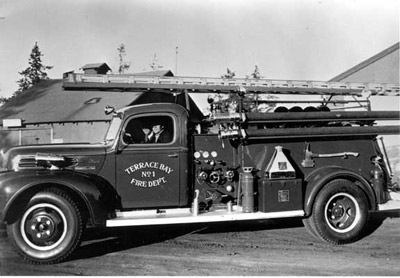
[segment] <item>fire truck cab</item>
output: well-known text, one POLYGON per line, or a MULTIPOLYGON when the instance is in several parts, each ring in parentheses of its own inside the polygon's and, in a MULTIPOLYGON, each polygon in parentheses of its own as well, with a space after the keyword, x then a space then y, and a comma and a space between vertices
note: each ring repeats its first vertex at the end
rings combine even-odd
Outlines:
MULTIPOLYGON (((115 161, 116 172, 112 171, 111 175, 115 175, 115 186, 121 198, 121 205, 125 209, 180 207, 189 205, 189 174, 188 112, 181 106, 168 104, 144 104, 125 110, 121 123, 118 115, 113 119, 120 124, 118 132, 122 135, 108 133, 107 137, 118 138, 114 143, 112 155, 106 157, 111 163, 115 161), (151 134, 154 125, 160 125, 162 129, 158 141, 154 140, 146 141, 143 129, 149 129, 151 134), (168 133, 168 137, 163 136, 168 133)), ((153 137, 158 136, 154 133, 153 137)))
POLYGON ((276 106, 282 100, 258 98, 260 94, 287 93, 361 95, 366 89, 373 93, 392 92, 399 95, 399 86, 342 87, 337 84, 301 82, 297 84, 290 82, 276 84, 272 81, 224 80, 214 79, 212 85, 209 80, 167 77, 163 80, 141 77, 137 81, 134 76, 122 81, 121 77, 105 76, 87 76, 70 73, 64 84, 77 89, 94 87, 112 90, 141 90, 183 94, 186 101, 178 103, 151 103, 132 106, 117 110, 107 106, 106 113, 114 115, 103 142, 96 144, 69 144, 13 147, 4 155, 0 183, 0 201, 1 221, 6 224, 10 240, 19 254, 28 261, 35 263, 56 263, 64 260, 79 246, 83 230, 88 227, 112 227, 242 221, 295 217, 301 217, 306 227, 314 236, 331 244, 348 244, 364 237, 370 211, 400 208, 399 186, 392 182, 393 172, 380 134, 400 134, 400 125, 377 125, 378 121, 399 121, 400 111, 331 111, 326 100, 305 108, 276 106), (194 118, 189 105, 188 95, 190 91, 209 94, 210 113, 199 120, 194 118))

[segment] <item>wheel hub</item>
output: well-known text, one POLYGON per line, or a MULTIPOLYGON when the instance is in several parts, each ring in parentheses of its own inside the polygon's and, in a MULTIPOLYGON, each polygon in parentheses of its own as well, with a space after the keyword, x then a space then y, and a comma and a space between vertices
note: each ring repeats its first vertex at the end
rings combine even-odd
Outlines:
POLYGON ((46 252, 51 250, 55 250, 56 247, 60 246, 66 238, 68 229, 68 222, 63 210, 52 203, 40 202, 27 209, 20 220, 20 232, 23 242, 21 242, 21 246, 30 252, 46 252))
POLYGON ((34 218, 33 218, 31 226, 31 234, 32 236, 37 238, 38 239, 46 240, 51 237, 54 233, 56 228, 53 219, 47 216, 39 216, 34 218))
POLYGON ((345 212, 344 207, 340 205, 334 204, 333 208, 332 209, 331 219, 337 219, 343 217, 343 216, 345 212))
POLYGON ((25 240, 28 244, 35 248, 46 248, 53 245, 61 239, 65 233, 66 228, 64 224, 65 222, 62 217, 57 208, 52 205, 47 205, 47 206, 39 204, 31 209, 24 217, 25 221, 26 222, 22 221, 22 227, 21 227, 26 235, 25 240))
POLYGON ((357 203, 354 198, 350 195, 346 193, 340 193, 333 196, 328 202, 326 208, 326 219, 329 225, 337 232, 343 233, 351 229, 357 222, 357 213, 358 207, 357 203))

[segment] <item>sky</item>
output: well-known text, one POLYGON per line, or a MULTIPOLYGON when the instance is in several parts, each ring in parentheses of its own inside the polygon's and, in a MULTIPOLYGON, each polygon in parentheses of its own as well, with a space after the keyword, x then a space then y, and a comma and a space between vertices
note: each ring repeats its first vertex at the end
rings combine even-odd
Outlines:
POLYGON ((89 63, 106 62, 116 73, 118 66, 118 47, 122 42, 127 50, 125 60, 131 63, 130 72, 149 71, 155 56, 158 64, 180 76, 218 77, 225 73, 227 67, 234 71, 237 77, 244 77, 252 72, 257 64, 263 77, 271 79, 328 80, 398 42, 399 36, 400 1, 394 0, 110 0, 0 0, 0 96, 8 97, 19 88, 16 82, 20 77, 19 72, 28 67, 28 58, 36 41, 43 55, 43 65, 54 66, 48 73, 50 78, 60 79, 65 71, 76 70, 89 63))

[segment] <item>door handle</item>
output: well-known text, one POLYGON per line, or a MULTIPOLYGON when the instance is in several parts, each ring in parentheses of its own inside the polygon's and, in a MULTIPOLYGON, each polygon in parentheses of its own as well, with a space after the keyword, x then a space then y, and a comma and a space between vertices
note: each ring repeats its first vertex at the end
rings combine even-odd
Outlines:
POLYGON ((174 158, 178 157, 178 154, 176 153, 172 154, 169 154, 168 157, 174 158))

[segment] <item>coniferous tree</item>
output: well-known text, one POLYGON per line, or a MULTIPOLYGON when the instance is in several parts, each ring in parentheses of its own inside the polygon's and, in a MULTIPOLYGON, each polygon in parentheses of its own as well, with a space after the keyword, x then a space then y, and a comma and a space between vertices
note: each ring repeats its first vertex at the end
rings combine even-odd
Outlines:
POLYGON ((235 77, 236 73, 228 68, 226 69, 227 71, 225 74, 221 75, 221 78, 227 79, 231 79, 235 77))
POLYGON ((157 54, 155 53, 152 61, 150 65, 150 68, 154 71, 155 71, 159 70, 163 68, 163 66, 158 63, 157 54))
POLYGON ((119 64, 118 72, 119 74, 123 74, 124 72, 130 68, 130 63, 125 62, 125 58, 126 54, 125 46, 122 42, 117 49, 118 50, 119 64))
POLYGON ((257 65, 255 65, 255 69, 254 70, 251 74, 246 76, 247 79, 253 79, 258 80, 262 78, 260 71, 257 65))
POLYGON ((262 78, 260 71, 257 65, 255 65, 255 68, 252 74, 251 75, 252 78, 257 80, 262 78))
POLYGON ((1 96, 0 97, 0 105, 1 105, 7 102, 8 98, 1 96))
POLYGON ((34 85, 38 83, 43 80, 49 79, 46 71, 52 69, 54 66, 47 66, 43 65, 41 58, 43 56, 36 41, 35 44, 31 52, 30 57, 28 62, 30 66, 18 73, 23 76, 17 81, 19 86, 18 90, 13 94, 16 95, 31 88, 34 85))

